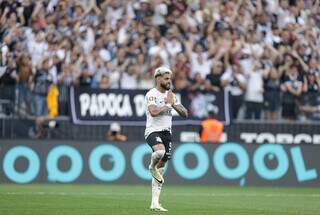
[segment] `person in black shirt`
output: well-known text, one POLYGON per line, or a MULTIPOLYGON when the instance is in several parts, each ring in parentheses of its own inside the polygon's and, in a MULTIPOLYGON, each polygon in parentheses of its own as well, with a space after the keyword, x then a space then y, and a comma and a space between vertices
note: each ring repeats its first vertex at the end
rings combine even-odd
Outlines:
POLYGON ((7 56, 7 63, 2 68, 1 66, 0 77, 0 85, 3 86, 14 86, 18 80, 17 70, 17 66, 14 58, 12 53, 8 53, 7 56))
POLYGON ((90 87, 92 83, 93 79, 92 75, 90 75, 89 71, 89 67, 87 63, 87 62, 84 61, 82 64, 82 70, 81 74, 76 81, 76 86, 83 86, 90 87))
POLYGON ((217 92, 221 90, 222 89, 221 84, 221 77, 224 70, 223 65, 220 61, 215 61, 211 70, 211 73, 206 76, 205 85, 206 85, 206 89, 208 89, 212 91, 217 92))
POLYGON ((302 103, 299 108, 300 108, 300 110, 304 115, 307 119, 315 120, 319 120, 320 118, 320 82, 319 75, 316 70, 311 69, 308 73, 307 73, 303 87, 303 90, 302 103))
POLYGON ((33 97, 34 101, 34 112, 35 116, 46 116, 47 114, 47 104, 46 99, 49 89, 50 85, 52 84, 53 78, 51 74, 49 72, 50 68, 50 64, 49 59, 44 59, 42 63, 42 66, 38 69, 37 70, 35 76, 33 77, 34 79, 33 97))
POLYGON ((265 115, 266 119, 274 120, 277 119, 278 111, 280 107, 280 77, 281 73, 276 70, 278 69, 272 68, 271 68, 267 70, 267 71, 264 75, 264 99, 265 115))
POLYGON ((204 87, 205 80, 202 78, 200 73, 196 73, 194 79, 191 79, 191 85, 189 89, 191 90, 189 91, 196 92, 203 92, 205 89, 205 85, 204 87))
POLYGON ((1 65, 0 68, 0 99, 8 100, 9 101, 7 105, 3 106, 3 111, 6 115, 10 115, 13 111, 13 106, 15 98, 15 86, 19 79, 18 75, 17 74, 17 69, 16 65, 15 60, 13 57, 12 53, 8 53, 7 56, 7 61, 5 65, 1 65))
POLYGON ((283 92, 282 97, 282 117, 285 119, 289 119, 293 120, 297 118, 297 105, 300 94, 301 95, 302 91, 303 81, 299 79, 298 69, 295 65, 291 65, 288 70, 286 75, 284 76, 284 80, 282 84, 281 85, 281 91, 283 92))
POLYGON ((303 88, 303 92, 308 93, 318 93, 320 90, 320 81, 318 76, 319 76, 315 70, 310 70, 307 74, 305 80, 306 78, 303 88))
POLYGON ((246 77, 240 64, 236 63, 227 67, 221 78, 221 86, 226 88, 230 93, 229 99, 231 106, 231 115, 232 119, 237 119, 239 111, 243 103, 244 94, 247 86, 247 81, 246 77))

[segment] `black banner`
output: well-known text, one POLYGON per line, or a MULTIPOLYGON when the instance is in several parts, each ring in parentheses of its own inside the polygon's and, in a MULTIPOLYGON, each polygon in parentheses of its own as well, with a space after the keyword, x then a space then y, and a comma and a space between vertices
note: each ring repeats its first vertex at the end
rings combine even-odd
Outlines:
POLYGON ((228 127, 225 131, 228 135, 228 140, 252 144, 259 143, 257 144, 270 143, 293 144, 320 144, 320 137, 319 124, 303 123, 265 123, 246 123, 238 123, 228 127))
MULTIPOLYGON (((145 100, 145 95, 148 90, 107 90, 87 88, 80 87, 82 88, 71 88, 70 95, 72 119, 75 124, 100 125, 109 124, 112 122, 116 121, 124 125, 144 125, 146 120, 145 113, 146 109, 145 100)), ((204 94, 199 92, 189 93, 175 93, 178 99, 189 111, 189 116, 187 120, 179 117, 177 113, 173 110, 173 122, 175 125, 188 124, 199 124, 203 118, 207 117, 208 113, 207 112, 208 106, 214 106, 218 111, 217 118, 226 124, 229 124, 229 110, 228 95, 227 91, 220 91, 222 92, 204 94)))

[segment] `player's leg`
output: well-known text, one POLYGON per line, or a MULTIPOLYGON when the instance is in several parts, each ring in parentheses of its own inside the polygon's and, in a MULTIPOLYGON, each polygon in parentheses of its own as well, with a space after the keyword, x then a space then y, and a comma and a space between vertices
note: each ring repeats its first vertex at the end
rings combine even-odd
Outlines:
POLYGON ((163 183, 163 178, 161 174, 159 172, 157 168, 157 166, 158 162, 162 159, 165 153, 165 148, 160 137, 160 135, 158 132, 154 132, 149 135, 146 140, 149 145, 152 149, 153 151, 151 157, 150 165, 149 166, 149 170, 151 174, 159 183, 163 183))
POLYGON ((165 154, 165 148, 163 144, 157 144, 152 146, 153 152, 151 156, 151 160, 149 168, 155 169, 155 167, 156 169, 159 162, 163 157, 165 154))
MULTIPOLYGON (((163 208, 159 202, 160 194, 162 189, 163 183, 159 183, 158 181, 153 178, 152 179, 152 200, 151 204, 150 209, 154 211, 168 211, 167 209, 163 208)), ((160 174, 163 175, 165 163, 161 159, 157 166, 157 168, 160 174)))
POLYGON ((164 180, 157 167, 159 162, 163 157, 165 153, 165 149, 163 145, 164 144, 157 144, 152 147, 153 151, 152 156, 151 154, 151 159, 149 167, 149 170, 154 179, 156 180, 160 183, 164 183, 164 180))
MULTIPOLYGON (((171 159, 171 152, 172 148, 171 139, 171 133, 169 132, 161 132, 161 135, 160 135, 164 145, 165 149, 165 154, 162 158, 158 163, 157 165, 157 169, 158 169, 160 174, 163 176, 164 170, 165 165, 167 161, 171 159)), ((153 197, 151 207, 152 210, 161 211, 168 211, 167 209, 163 208, 159 202, 159 200, 163 184, 161 184, 153 180, 152 185, 153 193, 153 197)))

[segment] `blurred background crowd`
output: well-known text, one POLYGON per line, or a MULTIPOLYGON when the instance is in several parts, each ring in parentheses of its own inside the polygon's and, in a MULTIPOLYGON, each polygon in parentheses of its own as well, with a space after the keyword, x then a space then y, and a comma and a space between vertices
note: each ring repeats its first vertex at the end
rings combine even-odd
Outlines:
MULTIPOLYGON (((69 115, 66 103, 68 88, 86 86, 103 89, 148 89, 154 86, 153 74, 154 69, 162 65, 168 65, 174 73, 173 84, 174 90, 184 92, 195 91, 203 93, 212 93, 226 89, 230 91, 231 113, 232 118, 263 119, 320 120, 320 11, 319 0, 237 0, 233 1, 215 0, 52 0, 24 0, 10 1, 2 0, 0 6, 0 99, 14 101, 20 116, 29 115, 42 116, 48 114, 47 106, 57 106, 56 101, 58 97, 59 115, 69 115)), ((6 114, 10 114, 12 107, 1 110, 6 114)), ((58 113, 55 110, 51 115, 55 117, 58 113)))

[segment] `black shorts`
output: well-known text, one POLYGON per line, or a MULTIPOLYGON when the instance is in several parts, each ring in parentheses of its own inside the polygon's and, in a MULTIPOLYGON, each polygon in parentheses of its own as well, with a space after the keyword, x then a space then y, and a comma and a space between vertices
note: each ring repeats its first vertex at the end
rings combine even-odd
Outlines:
POLYGON ((165 148, 165 154, 162 159, 165 162, 171 159, 172 144, 171 139, 171 135, 170 131, 161 131, 157 132, 153 132, 147 136, 146 140, 148 144, 151 148, 155 145, 158 144, 163 144, 165 148))
POLYGON ((277 92, 273 92, 274 91, 270 92, 266 92, 264 95, 264 106, 266 111, 273 112, 277 112, 279 110, 280 106, 280 94, 277 92))

